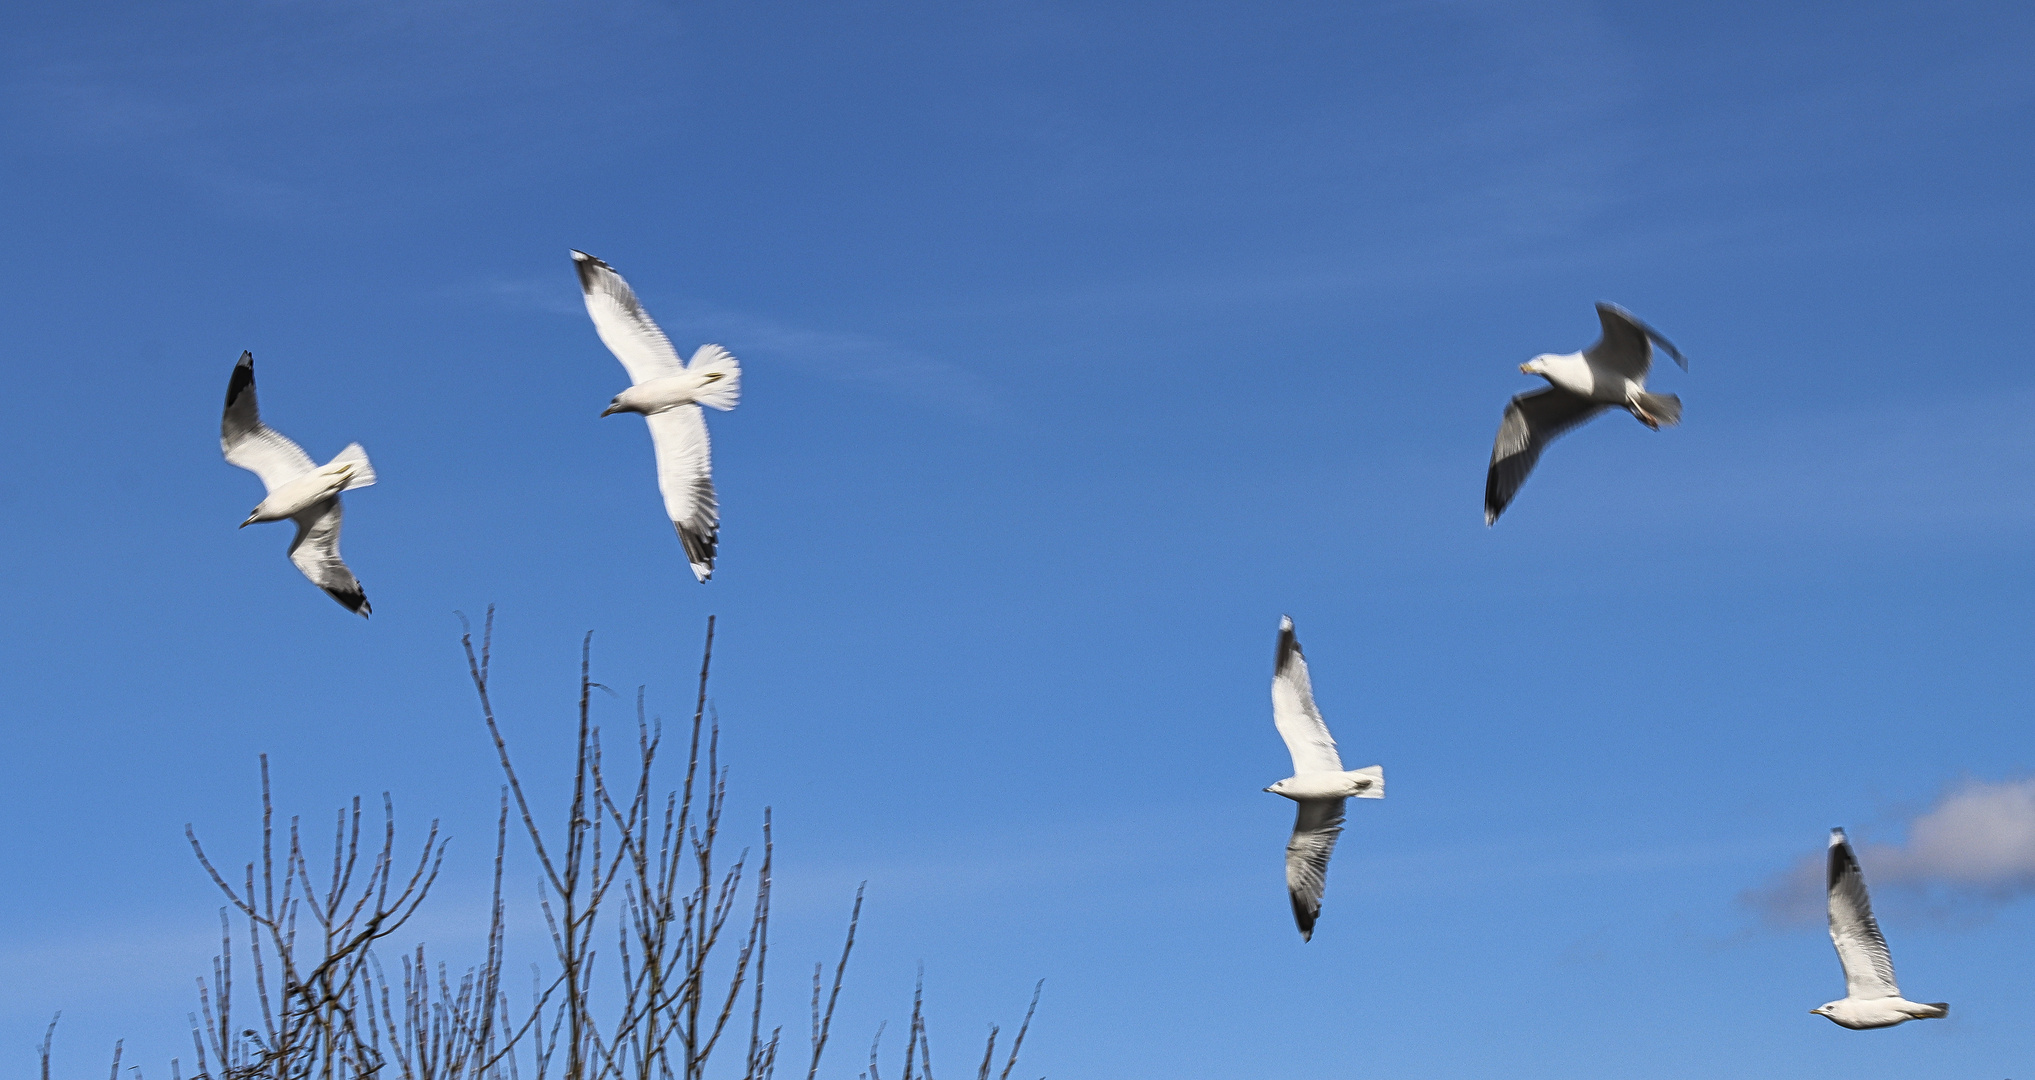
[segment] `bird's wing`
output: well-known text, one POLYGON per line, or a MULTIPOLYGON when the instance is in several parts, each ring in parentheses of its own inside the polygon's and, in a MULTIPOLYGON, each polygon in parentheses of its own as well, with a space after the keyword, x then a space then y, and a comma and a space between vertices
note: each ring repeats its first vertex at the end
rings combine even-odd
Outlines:
POLYGON ((626 281, 612 267, 599 259, 576 250, 571 252, 582 288, 585 304, 601 340, 624 366, 634 384, 681 373, 685 366, 671 342, 643 308, 626 281))
POLYGON ((226 462, 256 473, 270 493, 284 484, 313 470, 317 466, 295 442, 260 422, 251 352, 244 351, 233 370, 226 395, 221 430, 221 444, 226 462))
POLYGON ((711 577, 718 541, 718 505, 711 477, 710 443, 701 408, 688 404, 646 416, 653 440, 659 484, 669 514, 697 579, 703 583, 711 577))
POLYGON ((1589 359, 1635 379, 1643 380, 1650 368, 1651 345, 1657 345, 1684 370, 1688 370, 1686 359, 1677 348, 1654 328, 1624 308, 1607 302, 1600 302, 1596 305, 1602 328, 1602 339, 1585 352, 1589 359))
POLYGON ((1282 617, 1275 657, 1275 671, 1271 689, 1275 724, 1291 755, 1295 774, 1342 771, 1342 765, 1334 741, 1313 699, 1308 669, 1290 618, 1282 617))
POLYGON ((1829 842, 1827 875, 1829 931, 1845 975, 1848 997, 1868 999, 1899 996, 1889 950, 1873 915, 1860 867, 1842 829, 1834 829, 1829 842))
POLYGON ((1294 917, 1304 940, 1310 940, 1325 891, 1326 869, 1344 821, 1345 798, 1300 800, 1298 804, 1295 827, 1286 849, 1286 876, 1294 917))
POLYGON ((1528 478, 1546 444, 1608 407, 1555 387, 1514 396, 1507 406, 1494 446, 1487 476, 1485 511, 1487 526, 1496 521, 1528 478))
POLYGON ((343 561, 339 552, 339 537, 343 513, 340 501, 336 496, 295 516, 298 529, 289 551, 290 560, 311 582, 324 590, 348 610, 367 617, 371 609, 359 582, 343 561))

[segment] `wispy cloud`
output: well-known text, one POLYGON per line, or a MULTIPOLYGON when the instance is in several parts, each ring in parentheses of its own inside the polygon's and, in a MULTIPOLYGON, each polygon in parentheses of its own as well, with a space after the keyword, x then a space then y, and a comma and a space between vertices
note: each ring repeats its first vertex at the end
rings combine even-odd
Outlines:
POLYGON ((281 179, 282 172, 259 156, 232 152, 222 147, 221 119, 170 95, 121 84, 114 79, 71 68, 51 68, 22 75, 1 90, 17 112, 34 120, 46 133, 73 146, 133 156, 145 169, 179 184, 213 210, 232 217, 274 221, 331 209, 333 203, 302 185, 281 179))
MULTIPOLYGON (((650 296, 644 300, 682 352, 694 341, 721 343, 744 359, 762 359, 943 413, 980 421, 994 419, 1002 410, 987 381, 969 369, 878 337, 853 331, 817 330, 684 299, 662 302, 650 296)), ((569 273, 543 278, 488 277, 450 290, 448 295, 484 298, 513 307, 585 319, 585 311, 569 273)))
MULTIPOLYGON (((1876 896, 1896 893, 1921 902, 1915 906, 1938 916, 1979 913, 2035 892, 2035 777, 1997 782, 1969 781, 1947 793, 1935 806, 1908 823, 1906 843, 1861 845, 1858 856, 1876 896)), ((1819 851, 1773 877, 1765 886, 1745 892, 1740 899, 1773 925, 1792 925, 1820 920, 1824 917, 1823 854, 1819 851)))
POLYGON ((724 329, 727 339, 743 341, 748 350, 822 377, 856 385, 939 410, 983 420, 997 414, 997 403, 985 381, 968 369, 868 335, 852 332, 811 330, 727 312, 702 314, 701 322, 724 329))

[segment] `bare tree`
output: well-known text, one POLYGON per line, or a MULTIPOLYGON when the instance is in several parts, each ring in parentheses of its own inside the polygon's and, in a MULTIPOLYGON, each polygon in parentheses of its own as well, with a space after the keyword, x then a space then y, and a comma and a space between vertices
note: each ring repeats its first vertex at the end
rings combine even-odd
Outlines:
MULTIPOLYGON (((749 849, 720 858, 728 775, 718 758, 719 728, 707 698, 715 620, 707 624, 682 778, 659 798, 654 770, 664 746, 664 729, 637 694, 633 744, 624 769, 609 768, 592 711, 594 690, 609 690, 591 679, 591 635, 584 639, 571 794, 561 827, 546 831, 512 760, 489 688, 493 608, 476 647, 470 626, 460 642, 504 779, 495 838, 492 896, 483 958, 458 976, 418 945, 385 964, 376 946, 405 926, 435 885, 446 850, 434 820, 414 860, 398 857, 393 803, 385 793, 378 846, 357 798, 337 815, 330 864, 315 874, 299 820, 292 817, 280 851, 266 756, 261 759, 262 842, 237 884, 227 881, 188 825, 193 853, 227 899, 212 976, 199 981, 199 1011, 191 1016, 198 1080, 627 1080, 702 1080, 745 1003, 750 1023, 738 1066, 743 1080, 773 1080, 783 1032, 762 1025, 774 855, 770 809, 761 813, 761 857, 751 875, 749 849), (503 980, 506 929, 504 877, 512 815, 521 825, 539 870, 540 911, 552 945, 552 971, 537 967, 527 1002, 514 1008, 503 980), (236 974, 234 943, 242 935, 249 958, 236 974), (613 941, 613 957, 603 959, 597 946, 613 941)), ((859 924, 864 892, 858 888, 830 988, 814 967, 807 1080, 817 1079, 859 924)), ((920 980, 914 1002, 904 1075, 932 1080, 920 980)), ((54 1019, 39 1048, 43 1080, 49 1080, 54 1019)), ((1007 1080, 1033 1013, 1028 1010, 1000 1080, 1007 1080)), ((991 1027, 979 1080, 987 1080, 998 1033, 991 1027)))
POLYGON ((222 927, 222 949, 210 988, 200 981, 201 1034, 195 1041, 200 1075, 210 1077, 210 1061, 218 1061, 221 1079, 333 1080, 377 1074, 384 1064, 364 1029, 363 991, 369 984, 370 946, 398 930, 416 912, 437 876, 445 852, 434 820, 413 868, 403 877, 396 858, 394 805, 385 794, 381 844, 366 864, 362 862, 363 814, 359 798, 337 816, 330 869, 314 882, 298 819, 290 819, 287 844, 278 863, 267 757, 261 756, 262 842, 260 859, 248 863, 239 889, 220 874, 190 826, 185 832, 200 863, 247 924, 254 978, 253 995, 262 1026, 235 1029, 230 924, 222 927))

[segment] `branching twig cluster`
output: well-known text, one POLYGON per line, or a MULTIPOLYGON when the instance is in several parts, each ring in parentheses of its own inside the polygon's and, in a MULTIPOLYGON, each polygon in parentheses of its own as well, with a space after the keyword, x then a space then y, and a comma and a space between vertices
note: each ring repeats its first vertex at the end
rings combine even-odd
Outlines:
MULTIPOLYGON (((477 647, 470 630, 461 638, 475 692, 505 780, 497 820, 492 899, 483 960, 456 978, 418 945, 386 965, 375 945, 402 929, 432 890, 446 851, 434 820, 414 860, 398 857, 393 805, 385 794, 379 837, 365 823, 360 799, 338 814, 329 864, 313 860, 296 817, 279 850, 266 756, 261 759, 262 842, 237 884, 220 872, 190 827, 185 830, 197 858, 228 901, 212 977, 199 980, 199 1011, 192 1018, 198 1080, 683 1080, 702 1080, 745 1003, 750 1021, 738 1064, 743 1080, 772 1080, 781 1054, 781 1028, 764 1029, 763 1013, 774 851, 770 809, 763 810, 761 857, 752 875, 747 848, 726 862, 718 857, 729 775, 718 759, 718 727, 707 700, 715 621, 709 617, 682 781, 659 799, 653 773, 664 744, 664 730, 637 695, 634 751, 625 770, 608 768, 592 704, 591 636, 583 641, 573 787, 562 828, 546 831, 512 760, 490 693, 492 608, 477 647), (538 869, 541 915, 552 945, 552 972, 537 968, 527 1002, 514 1008, 504 984, 505 939, 504 870, 512 816, 522 824, 538 869), (245 937, 247 959, 236 973, 235 937, 245 937)), ((830 985, 823 964, 814 967, 807 1080, 817 1079, 859 924, 863 895, 859 888, 830 985)), ((920 977, 905 1056, 903 1080, 933 1080, 920 977)), ((1008 1080, 1033 1014, 1029 1009, 998 1080, 1008 1080)), ((999 1033, 992 1025, 977 1080, 988 1080, 999 1033)), ((54 1019, 39 1047, 43 1080, 49 1080, 54 1019)), ((867 1080, 879 1080, 873 1043, 867 1080)))

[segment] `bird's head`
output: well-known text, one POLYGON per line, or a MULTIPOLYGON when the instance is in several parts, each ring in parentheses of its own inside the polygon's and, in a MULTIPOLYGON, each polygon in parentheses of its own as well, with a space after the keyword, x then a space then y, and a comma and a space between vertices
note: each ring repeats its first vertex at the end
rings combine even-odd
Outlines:
POLYGON ((247 519, 240 524, 239 528, 244 528, 251 524, 256 523, 259 513, 259 508, 251 512, 247 519))
POLYGON ((1288 780, 1280 780, 1262 790, 1268 793, 1284 794, 1288 783, 1288 780))
POLYGON ((603 417, 609 416, 621 412, 630 411, 629 407, 623 402, 619 394, 600 415, 603 417))
POLYGON ((1541 354, 1520 365, 1519 369, 1522 374, 1533 375, 1545 375, 1547 371, 1546 361, 1550 358, 1548 354, 1541 354))

